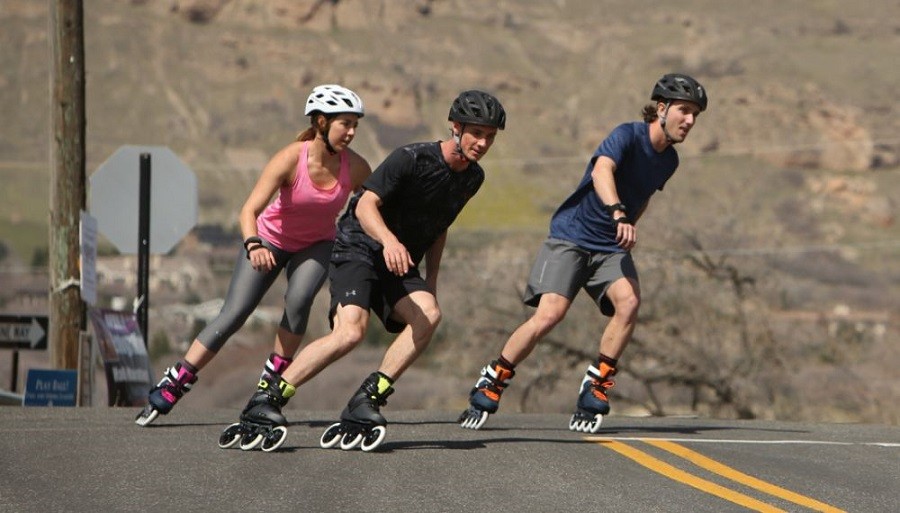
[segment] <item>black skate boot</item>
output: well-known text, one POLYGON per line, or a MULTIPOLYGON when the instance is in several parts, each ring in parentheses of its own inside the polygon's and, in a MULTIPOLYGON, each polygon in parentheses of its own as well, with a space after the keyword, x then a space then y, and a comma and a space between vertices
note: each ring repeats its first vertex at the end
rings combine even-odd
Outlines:
POLYGON ((589 367, 582 382, 575 412, 569 422, 569 430, 593 434, 598 432, 604 415, 609 413, 610 407, 606 391, 614 386, 613 376, 616 372, 615 368, 605 363, 600 363, 600 370, 593 366, 589 367))
POLYGON ((167 368, 161 380, 148 394, 148 403, 135 418, 135 423, 140 426, 146 426, 154 421, 160 414, 165 415, 169 413, 180 398, 189 391, 197 380, 196 369, 185 363, 177 362, 174 366, 167 368))
POLYGON ((295 387, 282 379, 279 371, 285 370, 291 361, 273 353, 266 364, 266 369, 261 376, 258 387, 240 416, 240 422, 228 426, 219 437, 219 448, 230 448, 239 442, 239 447, 243 450, 251 450, 258 447, 265 452, 270 452, 279 448, 285 441, 287 432, 286 428, 287 422, 280 410, 296 392, 295 387))
POLYGON ((341 413, 341 422, 331 425, 323 434, 320 440, 320 447, 325 448, 331 448, 339 443, 342 450, 350 450, 358 446, 362 451, 367 452, 374 450, 380 445, 386 434, 386 420, 380 413, 380 407, 386 404, 386 398, 393 393, 392 381, 381 373, 375 372, 366 379, 341 413))
POLYGON ((509 384, 509 380, 514 377, 515 371, 506 367, 497 360, 495 360, 481 370, 481 376, 475 384, 470 393, 470 407, 463 412, 457 420, 463 428, 478 430, 484 423, 490 414, 495 413, 499 406, 499 402, 502 392, 509 384))

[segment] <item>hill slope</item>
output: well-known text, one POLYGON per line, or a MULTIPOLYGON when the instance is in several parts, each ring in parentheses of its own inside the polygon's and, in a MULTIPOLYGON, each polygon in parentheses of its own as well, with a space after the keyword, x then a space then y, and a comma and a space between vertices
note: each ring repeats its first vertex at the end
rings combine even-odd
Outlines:
MULTIPOLYGON (((88 174, 122 144, 169 145, 199 176, 202 223, 234 227, 237 210, 267 158, 306 125, 302 107, 309 90, 318 83, 339 82, 360 92, 368 109, 354 146, 375 165, 392 147, 412 140, 445 138, 447 106, 459 90, 478 86, 496 93, 509 111, 509 124, 485 162, 489 180, 460 219, 448 248, 447 275, 455 280, 444 287, 449 332, 472 335, 452 320, 467 302, 453 295, 454 284, 465 291, 469 259, 482 258, 497 293, 492 304, 510 303, 503 315, 516 311, 515 296, 552 211, 579 179, 588 155, 607 131, 622 121, 636 119, 656 77, 673 69, 693 74, 706 85, 712 102, 681 151, 682 168, 642 221, 638 257, 647 290, 659 290, 678 273, 672 256, 700 248, 756 279, 765 319, 779 312, 887 312, 887 329, 859 350, 858 373, 880 375, 876 397, 898 398, 896 365, 876 365, 897 355, 884 349, 897 330, 895 297, 900 297, 900 230, 896 222, 900 184, 900 113, 893 97, 900 74, 896 66, 900 36, 900 3, 870 0, 850 4, 814 1, 730 3, 694 0, 668 10, 651 1, 564 0, 548 1, 400 0, 396 1, 180 0, 166 2, 95 0, 86 5, 88 174)), ((47 4, 28 0, 5 0, 0 11, 0 170, 0 239, 12 252, 0 265, 19 266, 47 241, 48 79, 47 4)), ((471 328, 489 332, 491 343, 467 351, 474 362, 493 354, 516 319, 484 316, 471 328)), ((787 321, 779 340, 832 338, 847 346, 845 335, 829 335, 826 320, 809 329, 787 321)), ((845 353, 818 349, 825 370, 847 364, 845 353)), ((574 346, 589 348, 588 334, 572 334, 574 346)))

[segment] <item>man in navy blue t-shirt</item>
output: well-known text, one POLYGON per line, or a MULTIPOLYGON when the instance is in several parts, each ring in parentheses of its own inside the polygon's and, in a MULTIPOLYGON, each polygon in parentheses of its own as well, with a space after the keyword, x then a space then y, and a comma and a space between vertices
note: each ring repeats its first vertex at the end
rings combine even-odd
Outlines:
POLYGON ((538 341, 564 318, 579 289, 584 289, 610 320, 600 339, 598 359, 588 369, 582 382, 575 412, 569 424, 570 430, 596 433, 610 407, 606 393, 612 385, 618 361, 633 333, 640 301, 639 279, 630 252, 636 242, 635 224, 644 212, 651 197, 674 174, 679 162, 674 145, 684 141, 699 116, 707 107, 707 93, 695 79, 681 74, 667 74, 656 83, 651 94, 652 103, 643 108, 643 122, 624 123, 615 128, 595 151, 576 190, 563 202, 551 219, 549 236, 541 248, 531 272, 524 299, 525 304, 537 307, 535 314, 512 333, 497 359, 485 366, 470 394, 470 406, 459 418, 462 427, 478 429, 498 407, 501 394, 515 373, 513 368, 530 354, 538 341))

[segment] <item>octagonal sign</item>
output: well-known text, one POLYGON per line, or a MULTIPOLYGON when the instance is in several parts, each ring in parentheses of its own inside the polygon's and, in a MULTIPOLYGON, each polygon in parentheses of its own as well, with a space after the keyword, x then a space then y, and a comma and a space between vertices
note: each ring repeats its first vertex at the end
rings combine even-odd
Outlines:
POLYGON ((178 158, 168 147, 127 145, 119 148, 90 176, 90 214, 97 219, 98 229, 123 254, 137 254, 138 245, 140 154, 150 153, 151 178, 150 183, 150 254, 167 254, 197 223, 197 182, 193 171, 178 158))

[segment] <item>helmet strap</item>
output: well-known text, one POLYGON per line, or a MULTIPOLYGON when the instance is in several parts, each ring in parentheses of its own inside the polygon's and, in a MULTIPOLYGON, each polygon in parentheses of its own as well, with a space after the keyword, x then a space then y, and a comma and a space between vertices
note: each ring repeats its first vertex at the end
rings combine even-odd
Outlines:
POLYGON ((457 134, 451 127, 451 134, 456 146, 455 152, 465 161, 468 162, 469 160, 465 155, 462 149, 461 144, 461 138, 466 124, 460 124, 460 130, 457 134))
POLYGON ((326 115, 322 115, 325 117, 325 127, 322 133, 323 138, 326 148, 330 155, 334 155, 338 152, 334 148, 330 142, 329 138, 329 134, 331 122, 332 118, 326 115))
POLYGON ((671 101, 665 101, 665 109, 663 114, 659 115, 660 125, 662 129, 668 143, 671 144, 675 144, 676 142, 670 135, 666 127, 667 114, 671 105, 671 101))
POLYGON ((331 144, 328 137, 328 130, 326 130, 323 134, 324 141, 326 146, 326 148, 330 155, 335 155, 337 152, 331 144))

